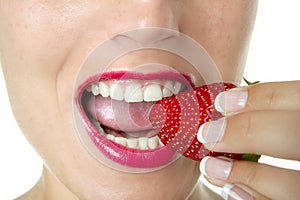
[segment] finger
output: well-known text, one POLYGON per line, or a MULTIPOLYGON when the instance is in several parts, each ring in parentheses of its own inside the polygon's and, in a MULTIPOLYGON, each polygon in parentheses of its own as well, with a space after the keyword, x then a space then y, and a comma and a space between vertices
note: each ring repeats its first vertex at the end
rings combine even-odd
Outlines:
POLYGON ((265 196, 259 193, 244 185, 240 184, 235 184, 227 183, 224 181, 206 177, 202 174, 201 174, 199 180, 200 178, 201 183, 202 183, 211 190, 222 196, 224 200, 241 199, 245 200, 249 199, 253 200, 255 199, 266 200, 270 199, 265 196))
POLYGON ((200 164, 200 170, 208 179, 212 183, 222 187, 227 183, 231 183, 233 184, 238 183, 244 185, 265 196, 272 199, 297 199, 300 194, 300 186, 299 182, 300 178, 300 171, 283 169, 270 166, 253 162, 245 161, 240 161, 232 160, 210 157, 205 157, 200 164))
POLYGON ((270 199, 253 190, 243 185, 239 184, 225 184, 222 189, 222 197, 226 200, 252 200, 257 199, 262 200, 266 200, 270 199))
POLYGON ((290 111, 254 111, 250 112, 241 113, 203 124, 200 128, 198 134, 198 140, 205 145, 205 147, 211 150, 219 152, 244 153, 251 153, 262 154, 282 158, 300 160, 300 112, 290 111))
POLYGON ((263 83, 250 86, 232 89, 228 91, 220 93, 216 98, 215 102, 215 106, 217 110, 221 112, 225 115, 230 115, 237 112, 243 112, 257 110, 300 110, 300 81, 292 81, 288 82, 263 83))

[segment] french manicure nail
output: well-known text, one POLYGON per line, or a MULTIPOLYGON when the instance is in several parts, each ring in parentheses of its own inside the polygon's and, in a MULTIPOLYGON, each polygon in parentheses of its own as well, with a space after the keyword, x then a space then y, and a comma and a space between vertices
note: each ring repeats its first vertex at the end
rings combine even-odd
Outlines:
POLYGON ((248 96, 248 92, 246 88, 235 88, 218 94, 215 100, 215 106, 216 110, 222 113, 226 113, 237 112, 243 109, 245 106, 247 102, 248 96))
POLYGON ((222 189, 222 197, 226 200, 252 200, 254 199, 253 196, 238 186, 237 185, 229 184, 225 184, 225 185, 222 189))
POLYGON ((228 160, 221 159, 213 157, 207 156, 202 159, 200 165, 200 172, 206 176, 216 179, 222 180, 226 180, 228 177, 231 171, 232 167, 232 162, 228 160))
POLYGON ((213 143, 221 141, 225 132, 226 124, 226 119, 224 118, 220 118, 222 119, 218 119, 218 120, 205 123, 201 126, 200 127, 198 131, 197 138, 201 143, 213 143))

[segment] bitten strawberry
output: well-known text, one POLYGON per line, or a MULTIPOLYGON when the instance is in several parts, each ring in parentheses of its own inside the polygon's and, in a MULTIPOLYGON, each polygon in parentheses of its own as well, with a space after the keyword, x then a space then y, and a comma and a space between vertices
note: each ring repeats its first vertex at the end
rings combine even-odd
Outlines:
POLYGON ((200 126, 204 123, 212 120, 216 120, 222 117, 222 114, 217 111, 214 107, 214 101, 217 95, 221 92, 236 87, 236 86, 230 83, 215 83, 198 87, 191 91, 181 93, 175 96, 164 98, 156 103, 153 107, 150 113, 150 120, 152 123, 154 128, 159 131, 158 135, 162 143, 169 146, 186 157, 194 160, 199 161, 205 156, 209 155, 214 156, 225 156, 240 159, 242 158, 242 154, 221 153, 215 152, 211 152, 205 148, 197 139, 197 133, 200 126))

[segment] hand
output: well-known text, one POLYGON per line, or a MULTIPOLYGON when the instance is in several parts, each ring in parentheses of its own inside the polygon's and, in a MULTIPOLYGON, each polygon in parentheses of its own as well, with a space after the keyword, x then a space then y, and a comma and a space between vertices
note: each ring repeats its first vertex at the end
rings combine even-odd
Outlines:
MULTIPOLYGON (((289 82, 263 83, 245 87, 233 89, 218 95, 215 102, 216 109, 224 113, 224 118, 204 124, 199 128, 198 138, 208 149, 222 152, 262 154, 285 159, 300 160, 300 81, 293 81, 289 82)), ((212 184, 223 187, 223 197, 235 195, 242 197, 232 199, 299 199, 300 195, 300 171, 284 169, 258 163, 247 161, 230 160, 221 158, 206 157, 201 161, 200 170, 212 184)))

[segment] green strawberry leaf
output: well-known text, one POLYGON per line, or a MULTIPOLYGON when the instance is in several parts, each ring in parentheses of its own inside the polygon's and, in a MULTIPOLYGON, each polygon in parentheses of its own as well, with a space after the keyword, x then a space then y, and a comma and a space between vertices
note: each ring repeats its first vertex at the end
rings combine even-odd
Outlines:
POLYGON ((248 85, 253 85, 261 82, 259 81, 251 82, 247 80, 247 79, 243 77, 243 79, 247 84, 248 85))
POLYGON ((245 154, 242 156, 242 160, 245 160, 254 162, 258 162, 258 161, 261 156, 262 155, 252 154, 245 154))

